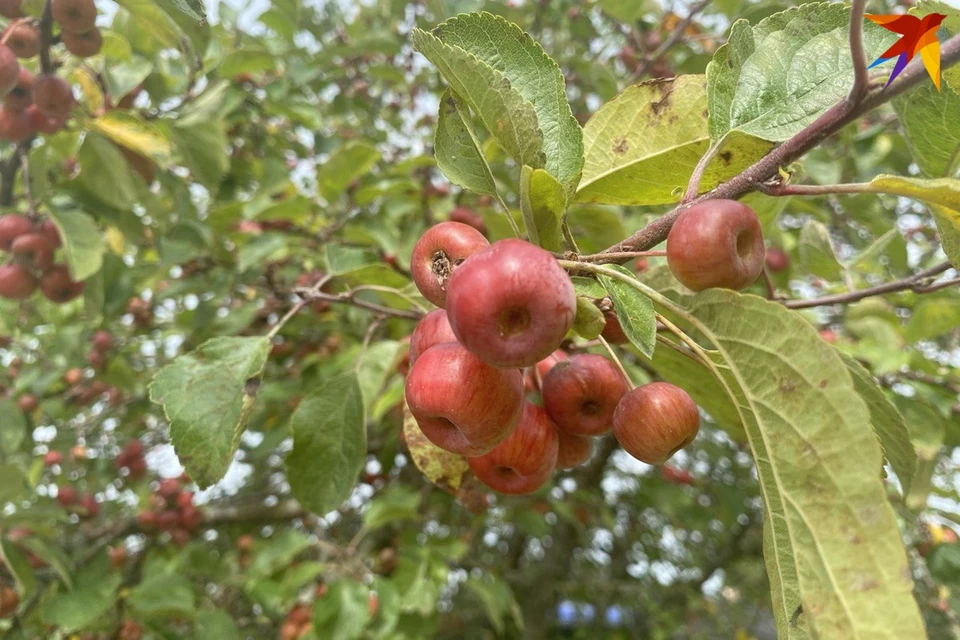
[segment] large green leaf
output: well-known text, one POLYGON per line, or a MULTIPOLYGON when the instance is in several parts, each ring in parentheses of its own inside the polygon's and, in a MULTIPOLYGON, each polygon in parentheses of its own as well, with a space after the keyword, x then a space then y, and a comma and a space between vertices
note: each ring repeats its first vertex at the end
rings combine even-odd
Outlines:
POLYGON ((894 99, 892 104, 896 112, 905 138, 912 154, 923 173, 933 178, 954 177, 960 167, 960 129, 955 125, 960 119, 960 96, 952 88, 944 86, 940 92, 930 82, 924 82, 909 92, 894 99))
POLYGON ((371 143, 360 141, 352 141, 339 148, 317 169, 317 181, 319 192, 327 202, 333 202, 354 180, 367 173, 376 163, 380 158, 380 153, 371 143))
POLYGON ((23 413, 12 399, 0 398, 0 454, 10 454, 17 450, 27 435, 28 428, 27 421, 23 413))
POLYGON ((491 575, 485 578, 474 576, 466 581, 467 588, 477 597, 498 635, 502 636, 505 631, 506 618, 511 619, 518 630, 523 631, 524 627, 521 608, 508 584, 491 575))
POLYGON ((921 300, 913 310, 905 332, 905 337, 908 342, 915 342, 921 340, 933 338, 955 331, 960 325, 960 299, 953 297, 942 297, 928 298, 921 300))
POLYGON ((739 410, 755 458, 766 512, 764 553, 773 593, 773 608, 780 638, 822 637, 827 638, 919 638, 924 636, 923 624, 911 593, 912 583, 896 520, 879 476, 882 460, 881 449, 871 429, 869 408, 857 394, 851 376, 840 357, 801 316, 776 303, 723 290, 708 290, 690 299, 688 320, 718 349, 710 354, 739 410))
MULTIPOLYGON (((701 75, 684 75, 671 80, 658 80, 630 86, 593 115, 584 127, 585 163, 577 195, 577 201, 609 204, 638 205, 664 204, 679 201, 686 188, 693 170, 710 145, 705 105, 706 97, 706 78, 701 75)), ((703 174, 698 192, 707 191, 751 165, 771 148, 772 144, 747 135, 737 134, 728 137, 703 174)))
POLYGON ((530 241, 550 251, 560 251, 562 242, 561 227, 566 208, 566 199, 562 185, 545 170, 525 166, 521 168, 520 185, 520 200, 521 210, 530 241))
POLYGON ((325 597, 315 600, 313 611, 313 628, 320 638, 334 638, 346 640, 353 640, 360 637, 369 619, 369 589, 360 582, 348 579, 343 579, 331 584, 325 597))
POLYGON ((229 467, 254 404, 260 376, 270 350, 270 341, 262 337, 221 337, 207 341, 194 351, 180 356, 157 373, 149 387, 151 401, 162 404, 170 426, 171 439, 181 463, 199 487, 207 487, 219 481, 229 467))
MULTIPOLYGON (((794 135, 848 94, 853 80, 853 65, 849 50, 850 8, 842 3, 820 3, 810 2, 767 17, 753 27, 744 19, 734 23, 727 43, 716 51, 707 68, 711 139, 718 141, 731 130, 737 130, 770 141, 783 141, 794 135)), ((864 47, 868 60, 873 60, 898 37, 869 21, 863 28, 864 47)))
POLYGON ((814 220, 808 220, 801 230, 799 242, 799 251, 800 259, 805 270, 812 274, 831 281, 839 280, 842 274, 842 268, 832 246, 828 228, 823 224, 814 220))
POLYGON ((122 573, 115 571, 111 571, 104 557, 100 557, 97 561, 81 569, 76 576, 74 589, 57 595, 44 602, 40 611, 41 618, 45 623, 57 626, 62 631, 67 633, 87 627, 105 614, 114 603, 114 596, 122 581, 122 573))
POLYGON ((170 135, 181 158, 183 165, 187 167, 196 181, 214 191, 229 168, 230 160, 227 150, 228 142, 223 124, 220 120, 187 126, 178 123, 170 127, 170 135))
POLYGON ((130 591, 127 601, 132 609, 140 616, 150 618, 168 619, 172 617, 189 619, 193 615, 195 608, 195 600, 192 585, 187 578, 177 573, 159 573, 146 578, 130 591))
POLYGON ((293 449, 285 461, 292 494, 307 508, 315 513, 324 514, 340 506, 350 496, 366 456, 366 432, 363 395, 355 375, 344 375, 330 381, 301 402, 290 420, 294 439, 293 449))
POLYGON ((415 28, 412 33, 413 47, 436 66, 455 93, 463 98, 474 111, 497 142, 518 164, 541 168, 545 165, 546 159, 543 148, 544 135, 540 128, 535 108, 512 84, 506 75, 485 63, 470 53, 459 48, 445 43, 431 33, 415 28))
POLYGON ((583 165, 583 135, 579 124, 574 117, 567 101, 563 74, 558 66, 531 37, 514 24, 499 16, 484 12, 459 15, 436 27, 431 33, 445 44, 462 50, 478 58, 488 66, 502 73, 525 100, 531 103, 535 110, 539 127, 544 132, 543 147, 545 162, 543 168, 559 182, 567 194, 572 194, 578 183, 583 165))
POLYGON ((434 148, 437 164, 440 169, 449 180, 461 187, 481 194, 492 195, 496 194, 496 184, 473 128, 467 106, 451 89, 447 88, 441 98, 434 148))
POLYGON ((114 208, 127 211, 137 200, 137 189, 134 177, 127 161, 114 143, 98 133, 90 132, 85 136, 78 155, 80 173, 77 179, 91 195, 114 208))
POLYGON ((72 277, 76 280, 85 280, 101 269, 106 248, 104 239, 95 221, 89 215, 77 210, 65 210, 48 202, 49 214, 60 233, 72 277))

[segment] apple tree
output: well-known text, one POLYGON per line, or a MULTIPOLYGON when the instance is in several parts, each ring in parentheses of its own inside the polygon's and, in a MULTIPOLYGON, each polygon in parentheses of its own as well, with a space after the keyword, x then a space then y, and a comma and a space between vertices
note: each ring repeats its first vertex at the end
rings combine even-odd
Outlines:
POLYGON ((905 12, 894 3, 729 0, 665 3, 648 0, 373 0, 369 2, 200 3, 196 0, 1 0, 0 84, 0 635, 15 639, 320 638, 952 638, 958 635, 960 398, 960 10, 934 0, 911 2, 903 24, 926 31, 925 48, 890 81, 899 35, 864 16, 905 12))

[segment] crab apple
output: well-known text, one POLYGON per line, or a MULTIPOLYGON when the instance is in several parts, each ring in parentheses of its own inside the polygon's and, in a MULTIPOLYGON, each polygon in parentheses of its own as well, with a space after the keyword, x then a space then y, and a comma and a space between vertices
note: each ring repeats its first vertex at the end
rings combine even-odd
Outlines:
POLYGON ((490 364, 501 367, 521 367, 533 365, 550 355, 558 347, 573 324, 576 312, 576 296, 571 280, 549 252, 522 240, 509 239, 497 242, 472 256, 453 273, 448 286, 447 309, 450 325, 461 344, 490 364))
POLYGON ((27 269, 17 264, 9 263, 0 267, 0 298, 6 298, 14 300, 22 300, 30 297, 37 289, 37 280, 27 269))
POLYGON ((25 413, 32 413, 39 405, 38 399, 33 394, 26 394, 18 398, 17 405, 20 410, 25 413))
POLYGON ((481 216, 475 212, 465 207, 456 207, 449 215, 449 220, 455 222, 465 224, 472 227, 481 233, 485 235, 487 232, 486 224, 481 216))
POLYGON ((95 498, 92 494, 86 494, 80 498, 79 505, 83 510, 82 516, 89 518, 93 518, 99 515, 100 507, 95 498))
POLYGON ((6 251, 10 250, 14 241, 21 236, 35 232, 35 227, 32 221, 27 217, 16 214, 9 214, 0 217, 0 250, 6 251))
POLYGON ((108 555, 111 567, 115 569, 121 568, 125 565, 128 558, 128 552, 125 546, 117 546, 108 548, 108 555))
POLYGON ((61 453, 57 451, 48 451, 45 455, 43 460, 46 467, 50 467, 61 464, 63 458, 61 453))
POLYGON ((71 85, 63 79, 55 75, 43 75, 35 80, 33 92, 34 102, 42 114, 50 118, 66 118, 75 104, 71 85))
POLYGON ((238 537, 236 545, 238 550, 242 553, 246 553, 252 550, 255 541, 253 536, 249 534, 245 534, 238 537))
POLYGON ((84 33, 94 29, 97 15, 97 10, 94 0, 52 0, 51 9, 52 17, 61 27, 63 31, 75 33, 84 33))
POLYGON ((430 312, 419 321, 411 336, 409 352, 410 364, 414 363, 421 354, 431 347, 439 344, 457 341, 448 321, 447 314, 443 309, 437 309, 430 312))
POLYGON ((37 27, 27 22, 15 22, 8 26, 4 33, 3 39, 7 47, 9 47, 17 57, 22 59, 35 57, 39 52, 40 46, 39 33, 37 27))
POLYGON ((180 492, 180 482, 175 478, 164 478, 159 481, 159 485, 156 492, 161 497, 168 501, 174 500, 180 492))
POLYGON ((827 329, 823 329, 819 331, 820 337, 826 342, 830 344, 835 344, 837 340, 837 335, 833 330, 827 329))
POLYGON ((83 371, 77 368, 73 368, 68 370, 64 375, 64 381, 66 385, 71 387, 75 386, 81 382, 83 378, 83 371))
POLYGON ((68 485, 58 486, 56 500, 64 508, 74 505, 78 499, 78 493, 74 487, 68 485))
POLYGON ((13 19, 22 17, 22 13, 21 9, 22 5, 22 0, 0 0, 0 14, 7 18, 13 19))
POLYGON ((0 590, 0 618, 4 618, 8 617, 14 613, 19 605, 20 601, 20 598, 17 592, 11 587, 2 587, 0 590))
POLYGON ((767 249, 765 256, 765 263, 770 272, 781 272, 786 270, 789 266, 789 256, 781 249, 775 247, 767 249))
POLYGON ((407 404, 425 436, 436 445, 448 451, 469 456, 481 455, 489 451, 510 434, 521 418, 523 403, 523 385, 520 371, 513 369, 501 369, 488 365, 457 343, 443 343, 432 347, 421 354, 412 367, 406 379, 405 394, 407 404))
POLYGON ((525 401, 521 420, 511 434, 488 453, 478 457, 468 458, 468 464, 480 481, 497 492, 508 494, 527 494, 537 490, 550 478, 557 465, 559 438, 556 427, 543 409, 532 403, 525 401))
POLYGON ((32 94, 34 81, 34 74, 24 67, 20 67, 17 81, 13 88, 6 96, 4 100, 5 105, 9 108, 18 111, 23 111, 33 104, 32 94))
POLYGON ((696 291, 717 287, 739 290, 751 283, 759 276, 763 267, 765 251, 760 221, 752 209, 736 201, 719 199, 702 202, 683 211, 676 220, 667 237, 667 258, 669 267, 675 277, 689 289, 696 291))
POLYGON ((418 290, 428 301, 441 308, 446 307, 447 285, 451 276, 468 257, 489 246, 487 239, 473 227, 457 222, 443 222, 428 229, 419 239, 413 249, 411 260, 411 273, 418 290))
MULTIPOLYGON (((540 383, 549 371, 555 365, 559 362, 568 358, 567 353, 560 349, 558 349, 544 359, 537 363, 536 368, 537 375, 539 375, 540 383)), ((527 391, 534 391, 539 389, 536 378, 533 373, 532 369, 527 369, 525 375, 525 387, 527 391)))
POLYGON ((107 359, 103 352, 94 350, 87 354, 86 360, 89 365, 95 369, 101 369, 106 365, 107 359))
POLYGON ((156 527, 163 531, 171 531, 179 525, 179 515, 177 511, 171 510, 159 512, 156 518, 156 527))
POLYGON ((616 366, 605 357, 594 354, 577 354, 553 367, 542 381, 543 405, 548 414, 561 430, 574 435, 596 436, 611 430, 614 412, 618 404, 629 388, 616 366))
POLYGON ((576 467, 587 461, 591 456, 593 449, 593 439, 589 437, 570 434, 562 430, 558 429, 558 446, 557 469, 568 469, 576 467))
POLYGON ((18 237, 10 247, 17 263, 31 270, 44 272, 53 265, 55 249, 44 235, 35 232, 18 237))
POLYGON ((613 419, 613 429, 615 437, 625 451, 640 461, 650 464, 663 464, 675 453, 692 442, 699 431, 699 417, 697 406, 687 392, 677 386, 663 382, 654 382, 636 388, 625 395, 617 406, 613 419))
POLYGON ((38 232, 45 236, 54 248, 58 248, 62 246, 62 242, 59 231, 56 226, 51 220, 47 219, 40 224, 38 228, 38 232))
POLYGON ((64 265, 55 265, 40 278, 40 289, 44 296, 53 302, 58 303, 65 303, 76 298, 83 293, 84 287, 84 282, 75 282, 70 276, 68 268, 64 265))
POLYGON ((111 349, 113 345, 113 338, 109 331, 103 330, 98 330, 93 335, 91 339, 91 343, 94 349, 98 351, 107 351, 111 349))
POLYGON ((609 298, 604 298, 596 303, 599 309, 603 312, 605 323, 601 336, 611 344, 623 344, 628 343, 629 339, 624 332, 612 302, 609 298))
POLYGON ((12 142, 20 142, 30 137, 34 132, 34 128, 27 112, 22 112, 11 109, 4 105, 0 110, 0 139, 12 142))
POLYGON ((288 621, 283 623, 280 629, 279 636, 280 640, 297 640, 300 636, 300 625, 288 621))
POLYGON ((36 104, 31 104, 24 113, 32 129, 39 133, 53 134, 61 130, 67 117, 52 117, 44 114, 36 104))
POLYGON ((203 517, 201 511, 192 505, 189 505, 181 509, 179 513, 179 523, 186 531, 193 531, 197 529, 202 522, 203 517))
POLYGON ((5 97, 16 87, 20 79, 20 66, 15 54, 11 48, 0 43, 0 97, 5 97))
POLYGON ((377 592, 370 592, 368 596, 368 613, 371 618, 375 616, 379 610, 379 598, 377 592))
POLYGON ((137 514, 137 524, 142 529, 150 529, 158 527, 158 518, 156 512, 147 510, 148 511, 142 511, 137 514))
POLYGON ((84 33, 77 33, 66 31, 61 32, 61 41, 70 53, 78 57, 83 58, 92 57, 100 52, 102 45, 102 35, 99 29, 95 28, 84 33))
POLYGON ((692 475, 689 471, 669 466, 661 466, 660 471, 661 477, 667 482, 673 484, 686 485, 688 486, 694 484, 694 479, 692 475))
POLYGON ((125 465, 128 470, 130 479, 135 480, 143 476, 147 470, 147 464, 145 459, 141 458, 134 458, 126 465, 125 465))

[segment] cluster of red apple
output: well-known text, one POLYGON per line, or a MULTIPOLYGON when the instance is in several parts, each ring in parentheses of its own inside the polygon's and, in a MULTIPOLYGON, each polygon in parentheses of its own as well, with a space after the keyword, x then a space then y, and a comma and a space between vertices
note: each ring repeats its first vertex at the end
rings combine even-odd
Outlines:
POLYGON ((0 267, 0 297, 16 300, 23 300, 32 296, 38 288, 43 296, 55 303, 62 304, 74 299, 83 292, 84 283, 73 281, 65 264, 54 264, 55 250, 62 245, 59 232, 49 219, 37 225, 28 217, 16 214, 0 215, 0 250, 11 253, 11 259, 0 267))
POLYGON ((114 460, 117 470, 127 469, 128 477, 132 480, 136 480, 142 477, 147 471, 147 464, 144 455, 144 445, 139 439, 135 439, 128 442, 114 460))
POLYGON ((93 335, 91 339, 91 349, 87 356, 87 363, 92 367, 99 369, 105 366, 108 354, 114 345, 113 338, 110 332, 103 330, 98 330, 93 335))
POLYGON ((74 487, 70 485, 58 485, 56 500, 65 510, 75 513, 82 518, 94 518, 100 514, 100 508, 93 494, 89 493, 81 493, 74 487))
POLYGON ((424 297, 440 308, 424 316, 411 337, 405 395, 410 410, 427 439, 445 450, 466 456, 475 476, 498 492, 516 494, 533 492, 549 479, 556 467, 569 468, 586 461, 593 447, 589 438, 611 430, 628 453, 647 462, 660 464, 695 437, 700 423, 696 405, 683 390, 665 383, 653 383, 631 391, 617 367, 601 355, 583 354, 570 357, 557 349, 572 327, 576 313, 576 295, 570 279, 551 254, 523 240, 502 240, 491 245, 475 228, 456 222, 444 222, 429 229, 414 246, 411 267, 414 282, 424 297), (525 399, 523 369, 528 367, 542 378, 542 407, 525 399))
POLYGON ((203 514, 193 503, 193 493, 182 489, 180 480, 176 478, 164 478, 159 481, 157 489, 151 496, 150 509, 140 512, 137 516, 138 525, 145 531, 154 529, 169 532, 174 543, 181 547, 188 542, 192 533, 202 524, 203 514))
MULTIPOLYGON (((0 14, 12 20, 4 31, 0 45, 0 96, 5 99, 0 111, 0 139, 19 142, 38 132, 55 133, 61 129, 74 105, 73 89, 69 83, 52 73, 35 78, 30 71, 21 67, 17 59, 29 59, 38 55, 41 44, 36 20, 22 16, 22 0, 4 0, 0 5, 0 14)), ((88 57, 99 53, 103 39, 95 24, 97 12, 94 0, 51 0, 51 15, 60 28, 59 39, 68 52, 79 57, 88 57)))

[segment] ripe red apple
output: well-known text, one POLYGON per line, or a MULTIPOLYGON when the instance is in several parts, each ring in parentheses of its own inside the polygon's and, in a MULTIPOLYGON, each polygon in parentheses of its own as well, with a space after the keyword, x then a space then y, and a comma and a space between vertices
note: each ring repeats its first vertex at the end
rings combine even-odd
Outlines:
POLYGON ((785 270, 789 267, 789 256, 781 249, 773 247, 766 250, 765 263, 770 272, 781 272, 785 270))
POLYGON ((452 273, 471 255, 489 246, 489 242, 481 233, 469 226, 455 222, 443 222, 428 229, 420 238, 414 247, 411 259, 411 273, 418 290, 428 301, 441 308, 446 307, 447 285, 452 273))
POLYGON ((688 208, 677 218, 667 238, 667 257, 669 266, 674 276, 689 289, 696 291, 717 287, 739 290, 756 280, 763 268, 765 251, 761 225, 754 211, 745 205, 732 200, 709 200, 688 208))
POLYGON ((34 102, 42 114, 50 118, 64 119, 68 116, 75 103, 71 85, 57 75, 42 75, 34 81, 34 102))
POLYGON ((10 24, 4 32, 3 38, 7 47, 11 49, 17 58, 31 58, 37 55, 40 47, 39 34, 37 27, 28 22, 15 22, 10 24))
POLYGON ((826 342, 830 344, 835 344, 837 340, 837 337, 835 332, 829 329, 823 329, 819 331, 820 337, 826 342))
POLYGON ((175 478, 164 478, 159 481, 159 485, 156 493, 166 500, 170 501, 176 498, 180 491, 180 482, 175 478))
POLYGON ((61 453, 57 451, 48 451, 45 455, 43 460, 46 467, 50 467, 61 464, 63 458, 61 453))
POLYGON ((78 496, 78 491, 73 487, 68 485, 58 486, 58 489, 56 499, 61 506, 65 508, 73 505, 77 502, 78 496))
POLYGON ((39 225, 38 232, 45 236, 54 248, 58 248, 62 246, 62 242, 59 231, 53 221, 49 219, 45 220, 39 225))
POLYGON ((39 405, 38 399, 33 394, 25 394, 18 399, 17 402, 18 408, 24 413, 29 414, 36 410, 39 405))
POLYGON ((24 67, 20 67, 17 83, 7 95, 4 100, 5 105, 11 109, 18 111, 23 111, 32 104, 32 94, 34 79, 34 74, 24 67))
POLYGON ((42 276, 40 282, 40 289, 44 296, 54 302, 62 304, 74 299, 83 293, 85 283, 73 281, 70 276, 68 268, 64 265, 57 265, 53 267, 42 276))
POLYGON ((71 387, 75 386, 81 382, 83 378, 83 371, 77 368, 73 368, 68 370, 64 375, 64 381, 66 385, 71 387))
POLYGON ((0 45, 0 97, 7 96, 14 88, 17 84, 20 76, 20 67, 15 54, 10 48, 5 45, 0 45))
POLYGON ((188 531, 194 531, 201 525, 203 516, 201 511, 191 504, 185 507, 180 509, 179 516, 179 520, 181 527, 188 531))
POLYGON ((21 8, 22 4, 22 0, 0 0, 0 14, 7 18, 12 19, 22 17, 22 13, 21 8))
POLYGON ((109 547, 108 551, 108 555, 111 567, 115 569, 120 569, 125 565, 128 558, 128 553, 126 547, 122 546, 118 546, 114 547, 109 547))
POLYGON ((7 251, 11 250, 13 241, 23 235, 32 233, 36 230, 32 221, 27 217, 16 214, 7 214, 0 217, 0 250, 7 251))
POLYGON ((449 220, 455 222, 465 224, 472 227, 484 235, 488 232, 483 218, 475 212, 465 207, 456 207, 449 215, 449 220))
POLYGON ((84 33, 74 33, 67 31, 61 32, 61 41, 69 52, 74 55, 81 58, 92 57, 100 52, 102 45, 102 36, 100 30, 95 28, 84 33))
POLYGON ((425 436, 432 442, 445 450, 469 456, 477 456, 489 451, 510 434, 520 419, 523 405, 523 387, 521 375, 517 370, 496 368, 485 363, 456 343, 441 343, 421 353, 406 378, 405 393, 407 404, 425 436))
POLYGON ((596 436, 607 432, 612 428, 614 411, 628 389, 627 385, 616 366, 605 357, 593 354, 577 354, 553 367, 543 380, 542 395, 545 410, 561 430, 574 435, 596 436))
POLYGON ((94 29, 97 15, 97 10, 94 0, 52 0, 51 9, 53 19, 60 24, 62 30, 74 33, 84 33, 94 29))
POLYGON ((601 336, 611 344, 623 344, 628 343, 629 339, 624 332, 617 316, 611 300, 609 298, 605 298, 596 302, 598 308, 603 312, 605 323, 601 336))
POLYGON ((495 491, 507 494, 525 494, 534 492, 546 483, 556 468, 559 448, 559 438, 556 427, 543 409, 529 402, 525 402, 521 420, 511 434, 488 453, 478 457, 468 458, 468 464, 479 480, 495 491))
MULTIPOLYGON (((94 350, 87 354, 86 360, 89 365, 95 369, 101 369, 106 365, 107 359, 103 352, 94 350)), ((99 392, 95 395, 101 395, 99 392)))
POLYGON ((500 367, 522 367, 534 365, 557 349, 573 324, 576 312, 576 296, 571 280, 550 253, 532 244, 516 239, 498 241, 472 256, 457 269, 450 279, 446 302, 449 322, 460 343, 488 363, 500 367))
POLYGON ((47 270, 54 264, 54 248, 46 237, 40 233, 30 233, 19 237, 12 243, 11 250, 17 263, 28 269, 43 272, 47 270))
POLYGON ((448 321, 447 314, 443 309, 435 309, 422 318, 418 323, 411 335, 409 353, 410 363, 414 364, 418 356, 431 347, 438 344, 457 341, 448 321))
POLYGON ((694 484, 694 479, 689 471, 669 466, 662 466, 660 469, 661 477, 666 481, 673 484, 687 485, 688 486, 694 484))
POLYGON ((0 267, 0 297, 15 300, 22 300, 28 298, 33 295, 37 288, 37 280, 26 268, 14 263, 8 263, 0 267))
POLYGON ((5 103, 0 109, 0 139, 12 142, 20 142, 30 137, 34 132, 34 127, 28 113, 15 110, 8 107, 5 103))
POLYGON ((103 330, 98 330, 92 335, 91 342, 93 348, 99 351, 107 351, 111 349, 113 345, 113 338, 110 332, 103 330))
POLYGON ((179 525, 179 515, 177 511, 173 510, 167 510, 159 513, 156 518, 156 527, 163 531, 171 531, 179 525))
POLYGON ((67 116, 59 117, 51 117, 44 114, 36 104, 31 104, 24 113, 32 129, 38 132, 50 134, 57 133, 63 126, 67 116))
POLYGON ((95 498, 92 494, 86 494, 79 499, 79 506, 82 508, 81 517, 93 518, 99 515, 100 507, 95 498))
POLYGON ((665 382, 655 382, 635 388, 624 396, 618 405, 613 418, 614 435, 625 451, 642 462, 659 465, 665 463, 671 456, 694 440, 699 430, 699 416, 696 405, 692 399, 683 389, 665 382))
POLYGON ((139 527, 145 530, 155 528, 157 527, 157 514, 152 511, 142 511, 137 514, 137 522, 139 527))
POLYGON ((589 437, 570 434, 562 430, 558 429, 558 446, 557 469, 568 469, 576 467, 587 461, 591 456, 593 449, 593 439, 589 437))
POLYGON ((3 586, 5 587, 0 588, 0 618, 6 618, 11 616, 19 606, 20 600, 19 594, 11 587, 3 586))
POLYGON ((253 536, 249 534, 245 534, 240 536, 237 540, 237 549, 242 553, 247 553, 252 550, 254 545, 255 541, 253 536))

